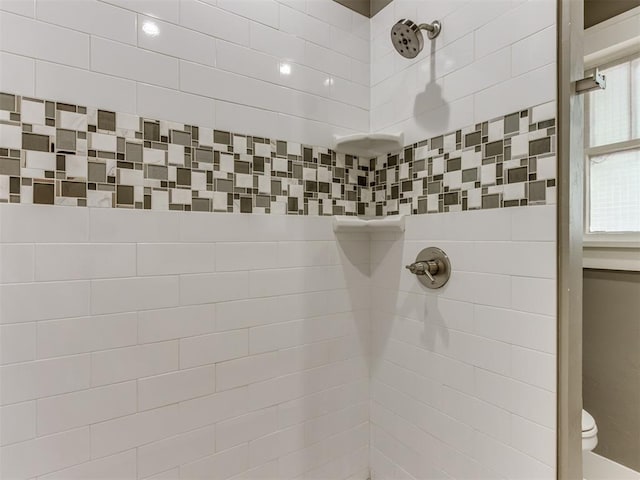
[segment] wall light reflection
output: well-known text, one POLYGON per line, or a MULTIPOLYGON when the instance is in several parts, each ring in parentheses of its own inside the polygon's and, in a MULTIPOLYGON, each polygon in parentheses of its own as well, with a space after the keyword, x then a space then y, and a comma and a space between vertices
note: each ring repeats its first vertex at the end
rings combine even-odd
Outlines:
POLYGON ((280 73, 283 75, 290 75, 292 70, 291 67, 291 65, 287 63, 281 63, 280 66, 280 73))
POLYGON ((153 37, 158 36, 160 32, 159 27, 154 23, 149 21, 145 21, 142 27, 143 32, 148 35, 153 37))

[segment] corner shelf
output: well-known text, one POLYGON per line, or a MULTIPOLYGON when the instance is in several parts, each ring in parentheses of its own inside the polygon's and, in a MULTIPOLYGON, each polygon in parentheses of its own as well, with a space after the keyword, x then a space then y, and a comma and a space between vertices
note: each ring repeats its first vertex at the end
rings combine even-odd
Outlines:
POLYGON ((338 153, 342 153, 361 157, 370 158, 401 150, 404 146, 403 144, 404 136, 401 132, 401 134, 356 134, 344 136, 334 136, 334 150, 338 153))
POLYGON ((382 218, 373 218, 369 219, 352 216, 333 216, 333 226, 334 232, 340 233, 349 232, 353 233, 360 232, 364 233, 381 232, 404 232, 405 228, 405 219, 403 215, 395 215, 382 218))

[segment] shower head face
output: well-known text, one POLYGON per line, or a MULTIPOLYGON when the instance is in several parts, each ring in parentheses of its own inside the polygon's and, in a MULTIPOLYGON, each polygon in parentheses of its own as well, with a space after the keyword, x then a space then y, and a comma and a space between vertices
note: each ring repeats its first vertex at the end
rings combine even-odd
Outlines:
POLYGON ((399 21, 392 27, 390 35, 394 47, 399 54, 406 58, 413 59, 422 51, 424 44, 424 38, 420 27, 412 21, 407 19, 404 19, 399 21))

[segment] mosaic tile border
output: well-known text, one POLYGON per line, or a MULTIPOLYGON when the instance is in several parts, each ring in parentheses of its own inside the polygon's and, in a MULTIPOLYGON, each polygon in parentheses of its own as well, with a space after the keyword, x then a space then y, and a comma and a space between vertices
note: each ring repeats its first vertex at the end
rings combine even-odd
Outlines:
POLYGON ((373 190, 373 207, 375 215, 436 213, 556 203, 556 135, 555 118, 532 122, 532 108, 409 145, 396 154, 387 155, 386 159, 378 158, 372 174, 376 176, 370 184, 373 190))
POLYGON ((0 202, 162 210, 310 215, 350 215, 379 216, 397 213, 414 214, 503 207, 555 202, 555 119, 530 124, 530 109, 407 146, 401 152, 371 159, 339 154, 327 148, 252 136, 53 101, 0 93, 0 202))

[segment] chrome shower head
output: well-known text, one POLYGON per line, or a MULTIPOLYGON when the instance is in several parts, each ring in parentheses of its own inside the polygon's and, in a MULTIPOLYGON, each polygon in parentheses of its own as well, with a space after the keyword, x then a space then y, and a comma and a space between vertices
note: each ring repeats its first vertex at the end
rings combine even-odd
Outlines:
POLYGON ((429 39, 433 39, 438 36, 441 30, 441 25, 439 21, 435 21, 430 24, 421 24, 419 25, 408 19, 402 19, 395 24, 391 30, 391 40, 396 50, 405 58, 414 58, 422 51, 424 44, 424 40, 421 30, 427 30, 427 35, 429 39))

